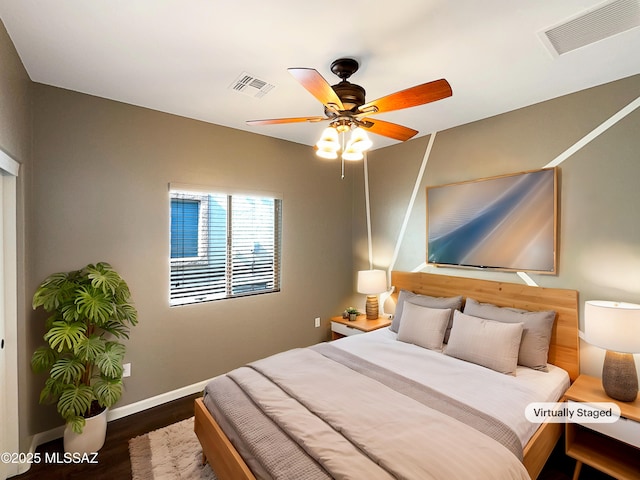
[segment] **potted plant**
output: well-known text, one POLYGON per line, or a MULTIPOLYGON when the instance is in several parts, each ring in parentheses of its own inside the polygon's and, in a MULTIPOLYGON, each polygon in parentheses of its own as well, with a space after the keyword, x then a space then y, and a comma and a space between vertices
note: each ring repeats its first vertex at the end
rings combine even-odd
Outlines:
POLYGON ((87 453, 96 451, 103 446, 106 433, 106 409, 116 403, 122 395, 123 360, 126 347, 117 339, 128 338, 130 327, 137 324, 137 311, 132 303, 129 287, 122 277, 107 263, 102 262, 95 265, 90 264, 80 270, 53 274, 44 280, 37 289, 33 298, 33 309, 40 307, 51 314, 46 321, 45 345, 36 348, 31 361, 32 369, 36 372, 48 372, 48 377, 40 395, 40 403, 57 403, 57 410, 66 422, 64 439, 65 451, 87 453), (86 446, 78 445, 85 441, 89 442, 86 446))
POLYGON ((359 316, 359 311, 354 307, 348 307, 345 311, 350 321, 355 321, 357 316, 358 314, 359 316))

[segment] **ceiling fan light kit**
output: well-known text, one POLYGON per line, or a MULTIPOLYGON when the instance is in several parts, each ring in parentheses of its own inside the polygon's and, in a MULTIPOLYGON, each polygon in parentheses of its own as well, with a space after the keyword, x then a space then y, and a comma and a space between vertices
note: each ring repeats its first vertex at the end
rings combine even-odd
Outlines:
POLYGON ((329 121, 331 125, 323 131, 320 139, 316 144, 316 154, 322 158, 336 159, 341 147, 338 134, 352 130, 352 136, 342 154, 342 160, 361 160, 364 156, 364 152, 373 146, 368 137, 367 131, 401 141, 405 141, 416 135, 418 131, 404 126, 368 117, 372 115, 417 106, 443 99, 453 95, 448 81, 442 79, 426 83, 397 92, 367 103, 365 99, 365 88, 347 81, 359 68, 358 62, 351 58, 340 58, 331 63, 331 71, 342 80, 335 85, 331 85, 313 68, 292 68, 288 69, 292 76, 308 91, 324 105, 325 117, 299 117, 248 121, 248 125, 262 125, 305 122, 329 121))
POLYGON ((361 127, 356 126, 352 131, 351 137, 344 149, 339 141, 339 135, 346 131, 343 127, 341 130, 338 126, 331 125, 323 131, 320 138, 316 144, 316 155, 325 159, 336 159, 339 151, 343 149, 342 158, 350 161, 363 159, 365 151, 372 147, 372 143, 367 134, 361 127))

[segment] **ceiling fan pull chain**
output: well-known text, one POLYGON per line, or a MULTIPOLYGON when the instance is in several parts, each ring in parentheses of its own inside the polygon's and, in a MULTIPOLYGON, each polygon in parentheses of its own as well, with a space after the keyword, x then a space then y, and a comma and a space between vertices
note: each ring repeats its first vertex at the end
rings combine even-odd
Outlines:
MULTIPOLYGON (((345 163, 344 157, 345 156, 341 155, 341 170, 342 168, 341 175, 341 179, 344 179, 345 177, 345 167, 344 169, 345 163)), ((344 152, 344 133, 341 133, 342 141, 342 152, 344 152)))

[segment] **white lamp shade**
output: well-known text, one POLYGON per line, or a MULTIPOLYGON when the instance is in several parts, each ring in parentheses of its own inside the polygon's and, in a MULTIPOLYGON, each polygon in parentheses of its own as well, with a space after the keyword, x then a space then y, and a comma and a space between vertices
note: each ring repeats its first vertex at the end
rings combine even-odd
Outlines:
POLYGON ((585 306, 585 316, 584 339, 589 343, 607 350, 623 353, 640 353, 640 305, 630 303, 606 301, 586 301, 585 306))
POLYGON ((387 285, 386 272, 382 270, 365 270, 365 271, 358 271, 357 292, 368 295, 375 295, 387 291, 387 285))
POLYGON ((362 160, 364 157, 363 153, 359 151, 352 149, 354 148, 350 146, 349 145, 342 155, 342 158, 347 161, 353 161, 362 160))
POLYGON ((350 143, 351 146, 355 151, 362 152, 372 147, 372 143, 364 129, 360 127, 356 127, 352 132, 350 143))
POLYGON ((338 141, 339 139, 338 132, 335 128, 331 127, 328 127, 323 130, 319 142, 323 142, 321 141, 328 142, 334 144, 334 143, 339 145, 338 141))
POLYGON ((337 159, 338 156, 336 151, 330 148, 320 148, 316 151, 316 155, 321 158, 332 160, 337 159))
POLYGON ((338 133, 335 128, 329 127, 322 132, 320 140, 316 144, 317 150, 316 155, 322 158, 331 159, 336 159, 338 150, 340 149, 340 144, 338 140, 338 133))

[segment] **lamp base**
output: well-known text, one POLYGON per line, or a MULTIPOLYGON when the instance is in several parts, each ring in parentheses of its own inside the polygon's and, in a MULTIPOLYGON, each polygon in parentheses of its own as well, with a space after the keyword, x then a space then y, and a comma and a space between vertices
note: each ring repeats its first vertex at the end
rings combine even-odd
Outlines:
POLYGON ((634 359, 632 354, 615 352, 607 350, 605 356, 602 374, 602 383, 606 394, 614 399, 625 402, 630 402, 636 399, 638 392, 638 378, 634 359))
POLYGON ((365 310, 366 310, 366 316, 367 320, 374 320, 379 318, 378 314, 379 310, 378 297, 375 295, 367 295, 365 310))

